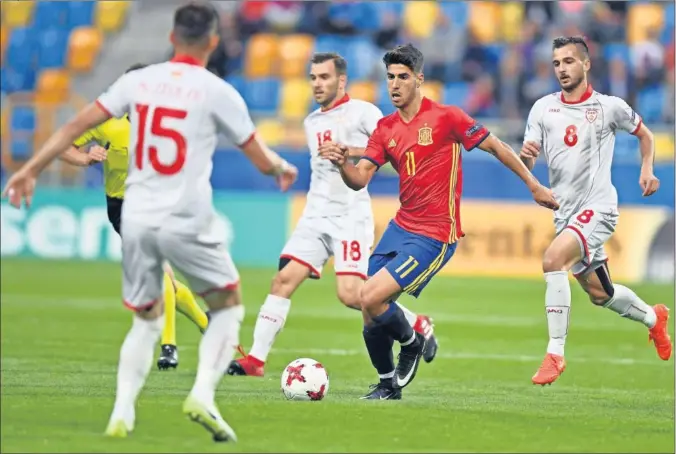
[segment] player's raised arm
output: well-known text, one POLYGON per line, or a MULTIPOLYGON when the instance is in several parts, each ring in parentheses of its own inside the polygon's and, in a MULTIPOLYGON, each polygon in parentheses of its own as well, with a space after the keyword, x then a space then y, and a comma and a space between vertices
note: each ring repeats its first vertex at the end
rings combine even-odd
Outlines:
POLYGON ((260 172, 266 175, 275 177, 282 191, 287 191, 297 178, 297 169, 282 158, 267 146, 265 142, 257 135, 247 107, 241 95, 229 84, 219 82, 216 91, 213 110, 214 117, 221 130, 231 141, 237 145, 260 172))
POLYGON ((532 170, 539 155, 542 144, 543 138, 541 123, 543 105, 541 101, 537 101, 532 107, 528 117, 524 138, 523 145, 519 155, 522 161, 530 171, 532 170))
POLYGON ((611 107, 614 121, 613 122, 616 129, 620 129, 638 137, 642 162, 639 183, 643 192, 643 196, 649 196, 655 193, 659 189, 660 183, 659 179, 654 175, 654 138, 653 134, 647 126, 643 123, 641 118, 622 98, 610 97, 612 101, 611 107))

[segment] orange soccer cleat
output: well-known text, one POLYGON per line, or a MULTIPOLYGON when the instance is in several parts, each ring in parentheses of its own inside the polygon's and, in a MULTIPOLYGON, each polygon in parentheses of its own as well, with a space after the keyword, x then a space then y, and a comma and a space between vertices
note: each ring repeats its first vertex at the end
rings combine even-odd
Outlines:
POLYGON ((532 383, 538 385, 552 384, 565 370, 566 364, 564 357, 556 354, 547 353, 540 367, 536 373, 532 378, 532 383))
POLYGON ((666 361, 670 359, 672 352, 672 348, 671 339, 668 332, 669 309, 664 304, 658 304, 653 307, 657 317, 657 320, 654 326, 649 330, 649 341, 653 342, 657 351, 658 355, 661 359, 666 361))

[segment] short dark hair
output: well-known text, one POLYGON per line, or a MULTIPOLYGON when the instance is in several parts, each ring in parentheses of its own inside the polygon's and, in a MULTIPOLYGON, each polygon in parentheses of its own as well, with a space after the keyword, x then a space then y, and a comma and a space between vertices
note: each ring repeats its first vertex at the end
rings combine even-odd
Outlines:
POLYGON ((217 31, 218 27, 218 12, 212 4, 201 1, 193 1, 180 7, 175 11, 173 29, 175 35, 181 42, 188 45, 199 44, 203 43, 206 39, 217 31))
POLYGON ((552 49, 558 49, 566 46, 572 44, 578 49, 583 56, 589 59, 589 49, 583 37, 579 36, 572 36, 568 37, 558 37, 553 40, 552 49))
POLYGON ((415 47, 410 43, 398 46, 385 54, 382 60, 386 67, 386 68, 393 64, 401 64, 407 67, 413 72, 418 73, 423 70, 424 62, 424 57, 421 51, 415 47))
POLYGON ((130 67, 126 69, 125 73, 127 73, 141 69, 142 69, 148 66, 148 65, 141 63, 137 63, 130 66, 130 67))
POLYGON ((313 54, 311 61, 312 64, 320 64, 329 61, 333 61, 336 71, 337 75, 345 75, 347 71, 347 63, 345 59, 339 54, 334 52, 322 52, 313 54))

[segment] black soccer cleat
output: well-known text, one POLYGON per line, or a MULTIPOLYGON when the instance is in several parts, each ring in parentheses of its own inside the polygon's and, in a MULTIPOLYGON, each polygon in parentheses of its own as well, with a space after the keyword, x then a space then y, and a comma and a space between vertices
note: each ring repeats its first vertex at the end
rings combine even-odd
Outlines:
POLYGON ((385 383, 381 382, 370 386, 370 392, 360 398, 362 400, 401 400, 402 396, 402 393, 400 389, 393 389, 390 383, 385 383))
POLYGON ((176 369, 178 365, 178 358, 177 347, 174 345, 166 344, 161 346, 161 353, 159 358, 157 362, 157 367, 161 370, 167 370, 170 368, 176 369))
POLYGON ((435 336, 431 335, 427 340, 425 347, 423 351, 423 358, 426 363, 432 362, 436 355, 438 350, 438 344, 435 336))
POLYGON ((406 346, 402 346, 399 355, 394 377, 392 379, 392 385, 394 389, 401 389, 407 386, 415 377, 419 364, 427 343, 423 335, 419 333, 415 333, 415 338, 414 342, 406 346))

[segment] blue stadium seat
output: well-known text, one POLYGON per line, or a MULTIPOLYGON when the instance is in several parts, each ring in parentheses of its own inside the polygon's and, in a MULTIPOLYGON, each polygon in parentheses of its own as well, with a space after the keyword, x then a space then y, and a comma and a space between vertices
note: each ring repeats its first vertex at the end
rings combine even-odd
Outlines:
POLYGON ((35 8, 33 14, 33 25, 36 30, 44 30, 50 28, 61 27, 65 27, 68 22, 69 2, 61 1, 39 1, 35 3, 35 8))
POLYGON ((5 65, 17 71, 21 72, 33 67, 36 42, 35 32, 29 27, 23 28, 15 28, 11 33, 7 49, 5 65))
POLYGON ((664 87, 662 86, 656 86, 643 89, 638 93, 637 102, 637 111, 643 117, 644 122, 649 123, 659 122, 662 115, 663 103, 665 98, 664 87))
POLYGON ((68 46, 69 31, 62 29, 52 29, 41 32, 38 38, 38 68, 64 68, 66 54, 68 46))
POLYGON ((354 15, 352 18, 352 22, 358 30, 369 33, 379 28, 380 23, 379 16, 372 2, 360 2, 358 3, 353 3, 356 7, 354 11, 354 15))
POLYGON ((10 144, 10 151, 11 157, 15 160, 19 161, 23 161, 27 160, 31 157, 33 149, 33 133, 26 132, 19 135, 18 137, 12 136, 10 144))
POLYGON ((629 64, 630 54, 629 48, 626 44, 622 43, 611 43, 604 46, 603 50, 604 60, 609 61, 615 59, 620 59, 626 63, 624 64, 629 64))
POLYGON ((314 52, 318 53, 321 52, 337 52, 342 55, 345 55, 346 45, 346 41, 345 37, 338 36, 332 35, 319 35, 315 42, 315 47, 314 52))
POLYGON ((374 10, 374 14, 378 19, 378 26, 382 25, 382 19, 384 15, 390 13, 397 17, 400 22, 403 15, 404 7, 404 2, 386 1, 376 1, 371 4, 374 10))
POLYGON ((36 120, 35 112, 33 108, 25 106, 15 106, 11 112, 10 126, 13 131, 29 131, 31 132, 35 130, 36 120))
POLYGON ((639 147, 638 140, 635 136, 628 134, 618 134, 616 138, 615 152, 614 157, 614 162, 622 161, 635 163, 639 161, 639 147))
POLYGON ((384 81, 378 85, 378 90, 376 106, 382 111, 384 116, 391 114, 396 110, 392 104, 389 95, 387 88, 387 82, 384 81))
POLYGON ((469 7, 467 2, 451 1, 442 1, 440 3, 441 9, 445 15, 449 18, 453 27, 461 28, 465 28, 468 22, 469 7))
POLYGON ((225 80, 229 83, 243 96, 244 96, 245 86, 245 80, 243 76, 239 75, 230 75, 225 78, 225 80))
POLYGON ((278 109, 279 101, 280 82, 278 79, 268 78, 266 79, 250 80, 246 81, 244 92, 244 97, 250 110, 255 114, 264 115, 274 115, 278 109))
POLYGON ((82 26, 91 26, 93 22, 94 9, 96 5, 96 2, 90 1, 69 1, 68 4, 69 9, 68 14, 68 21, 67 26, 69 30, 82 26))
POLYGON ((29 68, 22 71, 19 71, 12 67, 7 67, 2 69, 3 70, 2 77, 2 91, 6 93, 11 93, 23 91, 27 91, 29 92, 34 90, 36 81, 36 74, 34 70, 29 68))
POLYGON ((466 108, 466 102, 470 89, 469 84, 462 82, 458 82, 454 83, 446 84, 444 91, 443 104, 454 105, 464 109, 466 108))
POLYGON ((348 79, 355 80, 367 79, 372 72, 375 64, 380 64, 380 56, 378 50, 369 37, 353 37, 355 38, 345 39, 346 47, 344 55, 348 63, 347 73, 348 79))

